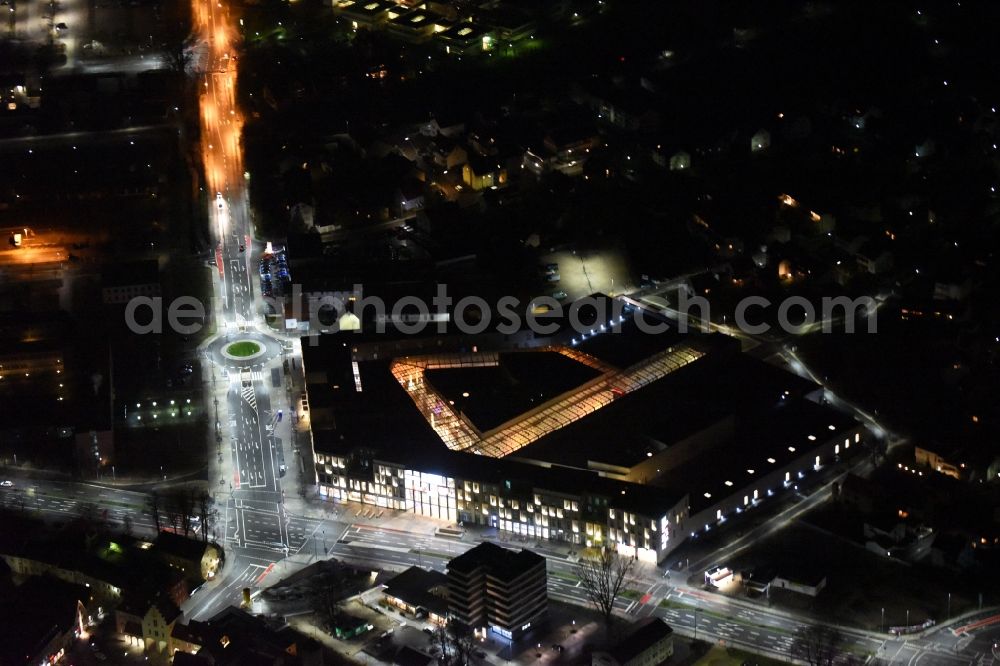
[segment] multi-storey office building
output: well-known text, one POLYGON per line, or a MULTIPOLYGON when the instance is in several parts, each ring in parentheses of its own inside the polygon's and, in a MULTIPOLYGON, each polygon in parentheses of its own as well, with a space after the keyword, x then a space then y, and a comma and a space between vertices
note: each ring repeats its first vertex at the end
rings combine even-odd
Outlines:
POLYGON ((547 616, 547 582, 545 558, 527 550, 514 551, 486 542, 451 560, 447 566, 450 617, 475 630, 487 628, 509 639, 515 639, 544 621, 547 616))

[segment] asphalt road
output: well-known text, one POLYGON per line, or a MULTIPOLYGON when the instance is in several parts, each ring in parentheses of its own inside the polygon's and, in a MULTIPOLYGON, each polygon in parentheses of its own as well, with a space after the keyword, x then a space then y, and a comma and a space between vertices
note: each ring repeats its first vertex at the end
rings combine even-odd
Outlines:
MULTIPOLYGON (((271 395, 266 378, 270 356, 246 364, 215 359, 226 368, 229 384, 226 394, 227 422, 219 424, 224 443, 228 444, 230 478, 223 478, 215 502, 228 559, 219 579, 201 589, 184 607, 189 619, 207 619, 230 604, 239 604, 243 588, 258 589, 292 569, 326 556, 383 569, 402 569, 416 564, 442 570, 447 560, 475 545, 469 541, 458 541, 352 524, 309 514, 305 504, 297 514, 288 510, 280 471, 271 395), (240 376, 241 367, 247 369, 251 377, 245 386, 240 376)), ((255 328, 258 303, 249 263, 253 246, 239 137, 240 121, 234 98, 235 72, 222 67, 223 56, 232 50, 228 36, 235 33, 226 3, 194 0, 199 37, 209 44, 209 62, 219 63, 204 75, 202 102, 203 154, 218 242, 218 287, 224 302, 221 336, 250 336, 255 328)), ((724 598, 663 579, 659 570, 650 568, 636 581, 640 598, 620 598, 616 606, 621 613, 637 617, 659 615, 683 632, 785 657, 794 635, 805 623, 782 612, 724 598)), ((60 520, 91 511, 110 523, 123 523, 128 517, 136 533, 154 533, 143 493, 85 484, 16 479, 17 488, 0 490, 2 505, 60 520)), ((926 664, 993 663, 988 650, 998 630, 992 625, 956 637, 946 626, 921 639, 891 640, 858 630, 844 630, 847 648, 859 656, 876 654, 891 663, 926 664)), ((550 597, 585 606, 587 598, 574 573, 574 564, 555 552, 548 553, 550 597)))
MULTIPOLYGON (((243 587, 258 588, 284 557, 298 553, 323 524, 323 519, 291 515, 286 506, 285 495, 296 496, 291 474, 283 481, 282 464, 284 453, 274 430, 279 420, 272 395, 271 370, 281 352, 280 343, 257 330, 259 302, 250 267, 254 247, 240 143, 241 120, 235 101, 236 69, 227 65, 236 29, 227 4, 205 0, 193 0, 198 40, 207 50, 198 57, 209 64, 201 76, 203 92, 201 96, 202 149, 210 210, 216 233, 216 292, 222 299, 218 336, 206 353, 207 358, 223 368, 216 373, 227 379, 224 404, 217 426, 220 464, 212 467, 211 487, 216 490, 217 528, 228 554, 220 579, 190 600, 184 609, 190 619, 207 619, 229 604, 240 604, 243 587), (224 345, 239 339, 252 339, 261 345, 261 354, 242 360, 223 354, 224 345)), ((207 397, 213 406, 219 393, 207 397)))
MULTIPOLYGON (((207 618, 240 600, 244 586, 257 590, 318 559, 333 557, 372 569, 399 570, 418 565, 443 571, 448 560, 476 545, 474 541, 449 539, 361 524, 350 524, 344 515, 330 519, 317 516, 289 515, 281 505, 236 496, 227 506, 226 528, 239 530, 244 545, 234 545, 235 534, 227 538, 227 561, 222 579, 203 588, 185 606, 187 617, 207 618), (282 563, 284 548, 268 540, 280 534, 289 548, 288 562, 282 563)), ((808 624, 779 610, 727 598, 671 580, 664 580, 660 569, 648 567, 640 571, 634 586, 640 598, 620 598, 615 606, 620 613, 635 618, 659 615, 686 636, 697 632, 698 638, 742 647, 786 659, 796 631, 808 624)), ((952 666, 971 663, 992 665, 991 647, 1000 637, 1000 615, 993 609, 941 626, 919 638, 900 639, 852 629, 843 629, 846 649, 858 656, 876 655, 887 663, 952 666), (976 626, 978 620, 995 617, 997 622, 976 626), (966 628, 956 635, 956 627, 966 628)), ((12 477, 16 488, 0 490, 0 505, 39 514, 49 520, 64 521, 88 510, 114 524, 129 516, 136 534, 154 534, 146 503, 146 494, 90 484, 46 481, 12 477)), ((588 601, 574 574, 575 564, 562 553, 550 552, 529 542, 499 542, 503 545, 532 547, 548 557, 550 598, 583 606, 588 601)))

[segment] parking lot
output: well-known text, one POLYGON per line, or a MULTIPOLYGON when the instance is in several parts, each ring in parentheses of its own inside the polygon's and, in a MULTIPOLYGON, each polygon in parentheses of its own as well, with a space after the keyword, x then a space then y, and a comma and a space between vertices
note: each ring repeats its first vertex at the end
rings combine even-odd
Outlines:
POLYGON ((629 291, 635 288, 623 253, 615 249, 582 251, 584 250, 563 249, 543 255, 539 259, 540 269, 549 264, 558 264, 559 282, 549 282, 542 269, 540 294, 549 295, 561 291, 566 293, 568 299, 573 300, 597 292, 613 295, 629 291))

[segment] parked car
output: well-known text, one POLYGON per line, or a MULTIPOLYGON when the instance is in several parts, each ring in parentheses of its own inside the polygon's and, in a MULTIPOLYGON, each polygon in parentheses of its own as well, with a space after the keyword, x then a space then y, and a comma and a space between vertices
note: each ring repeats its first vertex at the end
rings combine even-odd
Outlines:
POLYGON ((546 281, 551 283, 560 282, 561 276, 557 273, 553 273, 555 274, 550 274, 546 276, 546 281))
POLYGON ((568 298, 567 292, 559 290, 561 291, 552 292, 551 296, 557 300, 561 301, 568 298))

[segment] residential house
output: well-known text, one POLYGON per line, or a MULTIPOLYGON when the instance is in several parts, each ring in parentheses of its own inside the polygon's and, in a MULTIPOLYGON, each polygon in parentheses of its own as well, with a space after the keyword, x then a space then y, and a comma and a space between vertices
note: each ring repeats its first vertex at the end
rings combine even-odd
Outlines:
POLYGON ((173 651, 171 644, 171 637, 175 624, 183 617, 180 609, 168 595, 160 593, 151 599, 126 598, 125 602, 115 612, 117 633, 125 637, 126 641, 141 647, 149 661, 155 664, 169 664, 173 651))
POLYGON ((6 544, 0 555, 14 573, 23 576, 43 575, 47 574, 64 581, 89 588, 99 604, 117 604, 125 595, 163 592, 180 604, 189 596, 187 583, 183 575, 164 564, 151 543, 135 540, 125 536, 118 536, 113 540, 74 533, 62 532, 54 534, 24 534, 11 543, 6 544))
POLYGON ((195 655, 206 663, 216 666, 243 666, 247 664, 282 666, 323 666, 323 649, 316 641, 301 634, 283 624, 276 625, 231 605, 206 621, 192 621, 187 624, 175 623, 171 635, 171 650, 175 655, 175 664, 187 662, 189 658, 181 654, 195 655))
POLYGON ((673 145, 667 144, 661 142, 656 144, 651 151, 651 158, 654 163, 661 167, 666 168, 672 171, 684 171, 691 168, 692 160, 691 153, 684 149, 673 145))
POLYGON ((496 158, 473 155, 462 168, 462 179, 465 184, 476 191, 493 188, 498 188, 506 186, 508 182, 508 175, 507 170, 496 158))
POLYGON ((396 199, 399 203, 396 212, 397 216, 402 217, 415 212, 424 208, 425 203, 424 192, 424 183, 419 180, 420 179, 412 178, 405 178, 400 184, 395 193, 396 199))
POLYGON ((412 566, 388 581, 383 590, 383 599, 391 605, 417 617, 426 617, 432 622, 441 625, 446 624, 448 607, 447 590, 448 578, 443 574, 433 570, 412 566))
POLYGON ((544 146, 550 155, 560 159, 580 159, 592 150, 600 146, 602 142, 599 134, 593 126, 585 125, 571 125, 553 129, 546 133, 544 140, 544 146))
POLYGON ((429 150, 432 162, 437 167, 446 171, 456 168, 467 162, 468 158, 468 152, 460 143, 444 138, 432 143, 429 150))
POLYGON ((673 630, 663 619, 656 617, 648 617, 634 623, 622 640, 610 650, 594 652, 591 661, 592 666, 656 666, 668 660, 673 654, 673 630))
POLYGON ((187 577, 197 582, 211 579, 221 564, 222 553, 218 546, 199 539, 191 538, 168 532, 161 532, 156 539, 156 551, 168 565, 178 570, 187 577))

